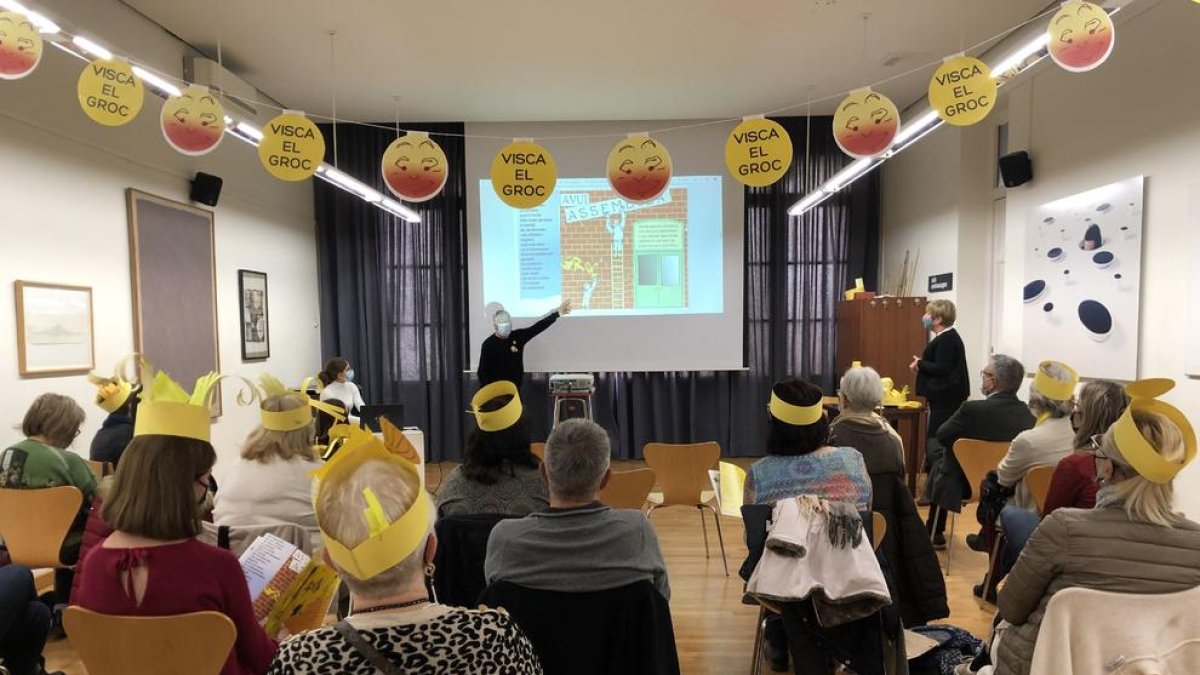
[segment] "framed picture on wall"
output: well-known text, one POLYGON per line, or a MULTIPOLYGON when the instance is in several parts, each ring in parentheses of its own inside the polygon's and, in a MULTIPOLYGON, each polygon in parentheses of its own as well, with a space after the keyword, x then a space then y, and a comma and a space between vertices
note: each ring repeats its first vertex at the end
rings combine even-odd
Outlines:
POLYGON ((67 375, 90 372, 94 367, 94 346, 92 289, 88 287, 19 281, 14 282, 19 374, 23 377, 37 377, 67 375))
POLYGON ((263 360, 270 357, 267 278, 266 273, 247 270, 238 270, 238 282, 240 302, 241 332, 241 347, 243 360, 263 360))

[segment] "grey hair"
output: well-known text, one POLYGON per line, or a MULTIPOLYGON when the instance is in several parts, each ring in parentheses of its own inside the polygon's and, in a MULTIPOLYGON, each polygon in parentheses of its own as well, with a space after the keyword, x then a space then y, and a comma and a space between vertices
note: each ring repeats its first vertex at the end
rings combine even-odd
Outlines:
POLYGON ((989 358, 994 371, 998 393, 1015 393, 1019 390, 1025 375, 1025 368, 1021 362, 1005 354, 994 354, 989 358))
POLYGON ((583 501, 593 499, 610 465, 610 443, 606 430, 593 422, 581 419, 563 421, 555 427, 547 440, 545 452, 545 465, 550 491, 555 496, 572 501, 583 501))
POLYGON ((504 309, 499 309, 493 316, 492 320, 494 324, 498 324, 502 322, 511 322, 511 316, 509 312, 504 309))
MULTIPOLYGON (((369 526, 363 514, 367 506, 363 493, 368 488, 375 494, 389 521, 393 522, 403 516, 414 503, 421 489, 418 477, 391 462, 375 459, 366 461, 349 475, 327 485, 321 490, 315 505, 316 515, 323 531, 348 548, 353 548, 367 539, 370 533, 369 526)), ((434 527, 435 509, 430 508, 430 520, 421 544, 407 557, 392 567, 367 580, 361 580, 334 564, 342 578, 353 593, 363 598, 374 599, 393 595, 418 582, 423 573, 426 542, 434 527)))
POLYGON ((882 381, 877 371, 870 367, 852 367, 845 372, 840 382, 840 392, 847 402, 849 410, 861 412, 871 412, 882 404, 882 381))
MULTIPOLYGON (((1038 389, 1035 380, 1030 388, 1028 405, 1036 414, 1048 413, 1053 418, 1062 418, 1070 415, 1074 407, 1074 398, 1062 401, 1049 398, 1038 389)), ((1066 370, 1057 364, 1053 363, 1048 363, 1041 367, 1046 375, 1058 381, 1069 382, 1073 376, 1066 370)))

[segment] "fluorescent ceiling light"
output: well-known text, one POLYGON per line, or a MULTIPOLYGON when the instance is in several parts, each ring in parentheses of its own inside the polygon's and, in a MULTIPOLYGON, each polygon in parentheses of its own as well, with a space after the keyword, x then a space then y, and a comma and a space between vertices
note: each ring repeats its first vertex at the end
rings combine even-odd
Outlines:
POLYGON ((410 208, 397 201, 390 198, 384 198, 380 204, 382 208, 404 219, 409 222, 417 223, 421 222, 421 218, 419 214, 410 208))
POLYGON ((382 195, 377 191, 358 180, 342 172, 335 168, 326 168, 322 175, 323 178, 358 195, 370 203, 376 203, 382 201, 382 195))
POLYGON ((821 203, 830 197, 833 194, 822 189, 817 189, 789 208, 788 212, 789 216, 799 216, 821 203))
POLYGON ((235 130, 257 142, 262 140, 263 134, 260 130, 244 122, 238 122, 236 125, 235 130))
POLYGON ((25 15, 37 27, 40 32, 50 34, 56 34, 60 32, 60 27, 52 21, 43 15, 27 8, 20 3, 13 0, 0 0, 0 8, 2 8, 25 15))
POLYGON ((828 180, 822 188, 829 192, 836 192, 872 167, 875 161, 873 157, 859 159, 851 163, 828 180))
POLYGON ((88 53, 98 58, 108 60, 113 58, 113 53, 89 39, 85 37, 77 35, 71 40, 74 44, 88 53))
POLYGON ((1047 47, 1049 36, 1047 32, 1041 32, 1035 38, 1018 49, 991 69, 992 78, 998 78, 1007 72, 1019 66, 1027 59, 1047 47))
POLYGON ((134 65, 131 70, 140 78, 153 85, 161 91, 171 96, 179 96, 182 92, 176 85, 152 72, 140 66, 134 65))
POLYGON ((938 116, 936 110, 930 110, 914 121, 903 124, 900 132, 898 133, 893 142, 893 148, 901 145, 911 138, 915 136, 937 120, 938 116))

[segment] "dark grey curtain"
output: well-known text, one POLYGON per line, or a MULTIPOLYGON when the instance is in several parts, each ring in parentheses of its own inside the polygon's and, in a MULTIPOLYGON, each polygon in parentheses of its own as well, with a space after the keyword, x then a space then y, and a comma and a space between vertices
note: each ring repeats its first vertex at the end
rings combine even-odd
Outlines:
MULTIPOLYGON (((790 132, 795 148, 795 162, 783 180, 770 187, 745 191, 745 372, 597 373, 596 421, 609 430, 617 457, 640 457, 645 442, 718 440, 727 456, 763 455, 766 421, 765 404, 771 382, 786 375, 804 377, 834 391, 835 306, 843 291, 859 275, 873 288, 878 264, 878 174, 868 175, 801 218, 788 217, 787 208, 850 162, 832 139, 830 118, 775 118, 790 132)), ((425 429, 429 456, 434 460, 457 459, 473 421, 464 412, 475 384, 460 375, 471 345, 465 344, 465 209, 464 148, 460 137, 438 137, 451 163, 451 177, 443 195, 418 207, 425 221, 410 226, 318 181, 316 189, 324 349, 327 355, 340 354, 355 363, 367 400, 404 402, 408 421, 425 429)), ((394 136, 387 131, 356 127, 338 127, 342 169, 382 190, 378 166, 380 154, 394 136)), ((529 377, 522 391, 535 438, 544 440, 550 429, 550 400, 544 374, 529 377)), ((461 133, 462 125, 432 125, 429 130, 461 133)))
MULTIPOLYGON (((405 422, 425 430, 427 455, 433 461, 456 457, 463 444, 465 381, 462 372, 465 366, 465 197, 463 124, 445 124, 406 124, 405 128, 430 131, 445 152, 452 170, 442 194, 432 200, 411 206, 421 215, 421 223, 408 223, 318 179, 314 181, 322 319, 322 347, 325 358, 338 355, 351 360, 365 400, 370 403, 402 403, 405 407, 405 422)), ((380 173, 380 159, 385 148, 397 137, 394 131, 354 125, 337 126, 338 168, 388 195, 380 173)), ((327 139, 327 161, 333 162, 334 143, 333 128, 327 125, 321 128, 327 139)))

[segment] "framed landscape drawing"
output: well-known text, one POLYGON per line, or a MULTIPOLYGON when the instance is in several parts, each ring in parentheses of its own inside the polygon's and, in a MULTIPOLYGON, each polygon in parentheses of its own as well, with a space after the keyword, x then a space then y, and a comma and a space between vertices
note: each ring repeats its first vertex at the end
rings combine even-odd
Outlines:
POLYGON ((267 277, 265 273, 246 270, 238 270, 238 282, 240 302, 241 334, 241 348, 243 360, 264 360, 270 357, 267 285, 267 277))
POLYGON ((17 280, 14 285, 16 316, 19 374, 23 377, 53 376, 85 373, 94 369, 94 347, 92 289, 88 287, 41 283, 17 280))

